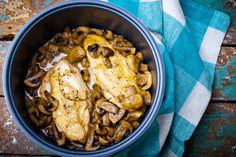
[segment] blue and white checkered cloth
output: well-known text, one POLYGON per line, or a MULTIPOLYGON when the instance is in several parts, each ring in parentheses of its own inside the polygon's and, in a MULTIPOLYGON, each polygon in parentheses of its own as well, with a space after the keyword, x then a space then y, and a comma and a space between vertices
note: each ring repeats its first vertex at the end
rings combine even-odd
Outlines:
POLYGON ((148 132, 136 145, 116 155, 119 156, 162 156, 177 157, 182 156, 184 149, 184 142, 189 139, 200 120, 210 100, 214 75, 214 70, 222 42, 230 22, 229 16, 220 12, 200 5, 190 0, 114 0, 107 0, 129 11, 141 21, 152 33, 155 39, 164 59, 166 72, 166 90, 163 103, 158 115, 148 132))

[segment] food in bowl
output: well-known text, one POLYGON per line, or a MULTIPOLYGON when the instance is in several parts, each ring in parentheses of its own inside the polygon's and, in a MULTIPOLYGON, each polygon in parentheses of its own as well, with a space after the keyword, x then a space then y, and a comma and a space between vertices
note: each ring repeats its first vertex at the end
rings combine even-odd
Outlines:
POLYGON ((120 35, 115 35, 109 30, 105 30, 80 26, 72 30, 68 27, 61 33, 56 34, 53 38, 45 44, 35 53, 29 66, 28 73, 24 82, 25 86, 25 97, 28 110, 31 119, 42 131, 46 136, 58 145, 67 147, 71 149, 90 151, 99 149, 117 143, 130 134, 138 127, 147 108, 151 102, 151 95, 149 90, 152 85, 152 76, 148 68, 148 65, 143 63, 144 60, 142 52, 137 51, 133 44, 120 35))

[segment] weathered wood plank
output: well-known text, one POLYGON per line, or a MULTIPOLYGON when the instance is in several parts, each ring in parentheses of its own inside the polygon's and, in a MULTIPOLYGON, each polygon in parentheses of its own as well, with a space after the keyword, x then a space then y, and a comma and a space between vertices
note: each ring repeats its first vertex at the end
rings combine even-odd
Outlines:
POLYGON ((3 97, 0 97, 0 114, 1 112, 0 119, 0 157, 2 153, 22 154, 40 155, 41 154, 50 154, 44 150, 40 148, 35 144, 28 139, 18 128, 10 115, 7 109, 5 101, 3 97))
POLYGON ((231 25, 227 32, 223 41, 223 43, 226 47, 226 45, 231 46, 232 46, 236 45, 236 25, 233 25, 232 27, 231 25))
MULTIPOLYGON (((34 15, 45 8, 49 6, 57 3, 64 0, 44 0, 40 1, 36 0, 20 0, 18 1, 0 1, 0 26, 1 24, 0 31, 0 39, 12 39, 21 27, 23 25, 34 15)), ((211 7, 229 14, 230 15, 232 19, 232 23, 226 35, 224 42, 224 44, 229 45, 235 45, 236 43, 236 4, 234 0, 224 0, 226 1, 220 0, 194 0, 202 4, 211 7)))
POLYGON ((45 8, 52 5, 64 0, 21 0, 13 1, 3 0, 1 1, 0 2, 0 38, 12 38, 11 34, 12 35, 15 35, 22 26, 23 25, 34 15, 45 8))
POLYGON ((236 47, 222 47, 221 50, 220 54, 218 58, 217 64, 215 72, 215 77, 213 87, 213 92, 212 99, 215 100, 236 100, 236 91, 235 93, 236 83, 236 47))
POLYGON ((218 157, 236 157, 236 126, 235 128, 236 120, 236 104, 230 103, 210 103, 205 113, 198 126, 190 140, 186 142, 186 151, 184 156, 189 157, 200 157, 198 156, 205 157, 211 156, 218 157))

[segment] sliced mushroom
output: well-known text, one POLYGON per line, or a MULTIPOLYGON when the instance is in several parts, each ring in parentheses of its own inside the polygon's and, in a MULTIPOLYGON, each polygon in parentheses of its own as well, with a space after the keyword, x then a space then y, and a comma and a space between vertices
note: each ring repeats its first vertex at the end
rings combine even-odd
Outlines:
POLYGON ((59 46, 51 43, 48 45, 48 49, 50 52, 54 52, 58 51, 59 46))
POLYGON ((144 113, 145 112, 139 111, 131 111, 133 112, 129 112, 125 118, 125 120, 130 121, 128 122, 133 122, 138 120, 144 113))
POLYGON ((109 141, 108 141, 103 138, 99 136, 99 143, 104 146, 108 145, 109 143, 109 141))
POLYGON ((39 87, 39 86, 41 83, 42 82, 38 79, 41 77, 45 74, 45 71, 44 70, 40 70, 38 73, 33 76, 28 78, 24 81, 25 85, 28 85, 26 86, 34 88, 39 87))
POLYGON ((128 86, 126 89, 126 93, 128 97, 129 96, 137 94, 137 91, 135 86, 133 84, 132 86, 128 86))
POLYGON ((88 70, 89 69, 83 69, 81 72, 82 77, 85 82, 88 83, 90 82, 90 74, 88 70))
POLYGON ((66 140, 66 136, 65 133, 61 132, 59 132, 54 122, 52 125, 53 131, 57 144, 61 146, 62 145, 64 145, 66 140))
POLYGON ((109 113, 109 118, 112 123, 115 124, 123 117, 125 113, 125 109, 120 108, 118 112, 116 114, 112 113, 109 113))
POLYGON ((78 142, 74 141, 69 141, 69 144, 71 144, 66 146, 70 149, 80 150, 84 150, 84 145, 78 142))
POLYGON ((109 114, 107 111, 102 117, 102 122, 103 126, 109 126, 110 125, 109 114))
MULTIPOLYGON (((48 61, 50 64, 52 62, 54 57, 52 53, 47 53, 45 57, 48 61)), ((58 51, 57 50, 57 52, 58 52, 58 51)))
POLYGON ((42 130, 47 134, 47 135, 49 138, 54 140, 55 142, 55 137, 53 131, 52 125, 51 124, 53 123, 50 123, 49 126, 48 126, 42 130))
POLYGON ((113 35, 112 31, 108 30, 105 30, 105 35, 104 35, 106 39, 110 40, 113 39, 113 35))
POLYGON ((136 128, 141 124, 137 121, 133 121, 135 122, 132 122, 133 127, 136 128))
POLYGON ((107 130, 102 128, 102 130, 99 125, 100 124, 95 124, 95 130, 98 135, 102 135, 103 136, 107 134, 107 130))
POLYGON ((47 111, 44 105, 43 104, 39 104, 41 105, 38 105, 38 109, 44 114, 49 115, 51 115, 51 112, 47 111))
POLYGON ((126 133, 128 131, 130 131, 131 134, 132 130, 131 128, 132 128, 131 124, 125 121, 122 121, 119 127, 116 129, 115 134, 113 138, 114 139, 116 143, 120 141, 126 133))
POLYGON ((44 54, 40 55, 37 59, 38 62, 42 62, 45 58, 45 56, 47 55, 44 54))
POLYGON ((150 105, 151 103, 151 95, 149 91, 142 91, 141 94, 143 98, 144 104, 146 105, 150 105))
POLYGON ((88 106, 87 107, 89 111, 90 115, 91 118, 94 110, 94 107, 91 97, 87 99, 86 101, 88 106))
POLYGON ((71 60, 69 61, 73 63, 81 61, 86 55, 85 51, 79 46, 78 46, 74 48, 70 51, 70 52, 68 56, 68 59, 71 60))
POLYGON ((103 34, 103 32, 99 29, 93 28, 89 30, 89 34, 94 34, 102 36, 103 34))
POLYGON ((28 111, 30 118, 38 127, 39 123, 38 125, 39 112, 38 109, 35 107, 33 106, 29 108, 28 111))
POLYGON ((66 46, 62 45, 60 46, 59 46, 58 50, 63 53, 68 54, 71 52, 71 48, 70 48, 66 46))
POLYGON ((118 107, 113 104, 112 103, 107 101, 103 99, 99 99, 96 103, 95 105, 97 110, 98 109, 100 108, 108 112, 113 113, 117 113, 118 111, 118 107))
POLYGON ((112 42, 115 44, 113 45, 128 47, 133 47, 133 44, 125 39, 124 40, 123 36, 115 36, 115 37, 112 42))
POLYGON ((44 98, 40 97, 39 97, 37 102, 37 106, 40 112, 42 112, 42 113, 47 115, 51 115, 51 112, 47 110, 48 103, 47 102, 44 98))
POLYGON ((30 65, 28 72, 28 76, 30 76, 34 75, 40 71, 39 65, 37 64, 33 64, 35 65, 30 65))
POLYGON ((77 39, 79 35, 83 34, 83 32, 77 32, 76 30, 72 30, 72 37, 73 39, 77 39))
POLYGON ((59 101, 57 99, 50 95, 51 94, 47 91, 44 91, 44 94, 48 101, 49 101, 50 105, 48 106, 48 110, 51 111, 51 112, 56 110, 59 104, 59 101))
POLYGON ((84 36, 86 35, 82 34, 80 35, 79 35, 75 41, 76 43, 77 44, 81 46, 82 46, 84 38, 86 37, 84 36))
POLYGON ((128 46, 124 47, 126 46, 121 46, 113 45, 113 47, 114 49, 119 51, 123 51, 129 54, 135 54, 136 50, 136 48, 134 47, 126 47, 128 46))
POLYGON ((92 121, 91 119, 92 123, 97 123, 97 124, 101 123, 101 118, 98 112, 94 112, 92 117, 92 121))
POLYGON ((114 55, 114 51, 111 49, 107 47, 103 47, 102 51, 101 49, 101 54, 105 57, 109 57, 114 55))
POLYGON ((139 67, 139 71, 142 72, 148 71, 148 65, 146 64, 141 63, 139 67))
POLYGON ((98 44, 94 44, 90 46, 88 46, 88 51, 90 55, 94 58, 98 58, 100 55, 100 51, 98 51, 99 45, 98 44))
POLYGON ((114 135, 115 131, 114 127, 105 127, 105 128, 107 131, 107 135, 111 137, 114 135))
POLYGON ((55 44, 60 45, 67 45, 68 44, 68 40, 67 40, 63 37, 61 33, 56 34, 53 38, 53 42, 54 40, 55 44))
POLYGON ((83 58, 81 62, 80 62, 83 67, 85 68, 89 67, 89 63, 87 59, 88 58, 83 58))
POLYGON ((90 124, 89 127, 88 135, 87 138, 86 142, 86 146, 92 146, 93 145, 94 137, 94 125, 90 124))
POLYGON ((62 35, 64 38, 68 38, 72 37, 72 32, 70 28, 68 27, 67 26, 64 30, 64 31, 62 35))
POLYGON ((136 95, 132 95, 127 97, 122 101, 121 105, 122 107, 131 111, 136 110, 143 106, 143 99, 141 95, 139 94, 134 94, 136 95))
POLYGON ((135 73, 137 73, 139 68, 139 60, 136 60, 135 56, 133 55, 128 55, 126 58, 126 62, 129 68, 135 73))
POLYGON ((38 52, 41 54, 46 54, 47 50, 46 50, 45 46, 43 46, 39 48, 38 52))
POLYGON ((100 148, 100 144, 98 142, 97 146, 87 146, 86 144, 85 149, 87 151, 92 151, 96 150, 100 148))
POLYGON ((100 106, 97 105, 100 104, 103 100, 104 99, 101 99, 97 100, 95 104, 96 112, 100 114, 104 114, 105 113, 105 109, 104 111, 100 106))
POLYGON ((88 33, 90 29, 89 27, 84 26, 80 26, 76 28, 76 31, 79 32, 88 33))
POLYGON ((44 58, 40 63, 40 66, 44 68, 46 67, 49 62, 48 59, 44 58))
POLYGON ((102 93, 101 92, 101 88, 96 84, 94 84, 93 87, 92 93, 92 97, 93 97, 95 101, 101 98, 102 93))
POLYGON ((103 58, 103 62, 106 67, 107 68, 111 68, 112 66, 112 64, 109 58, 103 58))
POLYGON ((51 122, 52 118, 52 116, 48 116, 44 115, 46 116, 41 117, 39 121, 38 122, 38 126, 42 127, 40 126, 46 126, 51 122))
POLYGON ((27 94, 25 97, 26 104, 28 108, 33 107, 33 101, 27 94))
POLYGON ((137 79, 136 81, 138 86, 143 90, 148 90, 152 85, 152 76, 150 72, 149 71, 145 71, 143 74, 139 74, 137 75, 137 79))
POLYGON ((135 55, 136 59, 140 60, 140 62, 142 62, 144 58, 143 57, 142 52, 137 52, 135 55))

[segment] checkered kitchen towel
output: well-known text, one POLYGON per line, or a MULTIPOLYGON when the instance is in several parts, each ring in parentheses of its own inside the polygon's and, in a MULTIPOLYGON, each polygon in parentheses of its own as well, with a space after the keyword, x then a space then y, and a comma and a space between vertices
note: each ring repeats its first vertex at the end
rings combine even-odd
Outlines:
POLYGON ((163 103, 157 118, 154 122, 146 135, 133 147, 117 155, 118 156, 169 156, 173 157, 182 155, 184 151, 184 141, 188 140, 192 134, 204 112, 210 100, 214 75, 215 66, 223 39, 230 22, 229 16, 220 12, 200 5, 190 0, 128 0, 107 0, 129 11, 141 21, 152 33, 155 39, 164 59, 166 71, 166 90, 163 103))

